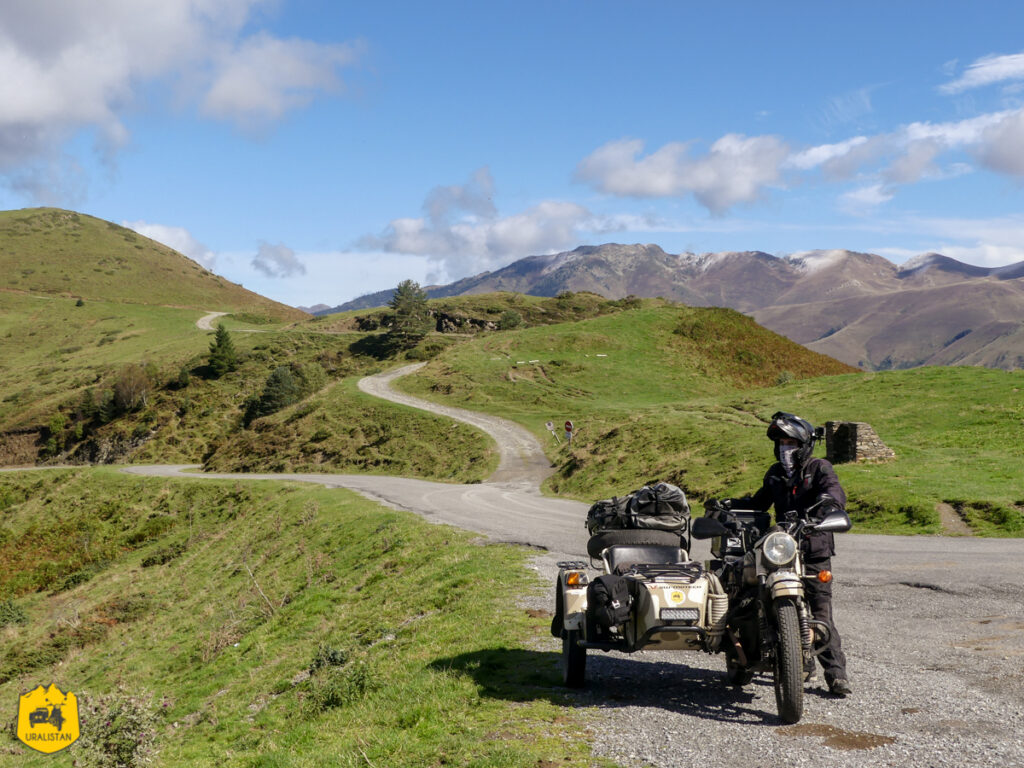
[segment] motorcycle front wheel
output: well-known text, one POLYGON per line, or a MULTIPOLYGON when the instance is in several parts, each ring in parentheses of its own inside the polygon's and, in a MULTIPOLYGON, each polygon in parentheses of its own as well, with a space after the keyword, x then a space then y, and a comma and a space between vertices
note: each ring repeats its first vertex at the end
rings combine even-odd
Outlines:
POLYGON ((779 716, 785 723, 796 723, 801 719, 803 708, 803 673, 801 640, 797 605, 791 598, 780 598, 775 605, 778 639, 775 651, 774 686, 779 716))
POLYGON ((579 630, 564 630, 562 634, 563 645, 562 652, 562 664, 563 682, 567 687, 578 688, 585 684, 586 650, 578 644, 581 637, 579 630))

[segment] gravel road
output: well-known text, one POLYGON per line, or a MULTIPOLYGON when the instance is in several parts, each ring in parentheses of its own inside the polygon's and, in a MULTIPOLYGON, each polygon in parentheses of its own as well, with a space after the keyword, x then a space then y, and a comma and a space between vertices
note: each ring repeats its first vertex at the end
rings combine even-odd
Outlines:
POLYGON ((215 312, 210 312, 197 320, 196 324, 199 329, 211 331, 215 330, 213 323, 215 320, 228 314, 225 312, 213 311, 215 312))
MULTIPOLYGON (((726 768, 770 766, 914 766, 1024 766, 1024 540, 957 537, 904 537, 845 534, 838 537, 834 609, 848 658, 853 695, 843 700, 829 696, 820 676, 806 687, 804 720, 788 727, 778 721, 771 680, 762 676, 740 691, 722 684, 723 657, 691 652, 590 653, 587 688, 566 695, 593 715, 588 732, 595 753, 627 766, 726 768)), ((439 406, 393 391, 388 382, 416 367, 412 366, 362 381, 362 390, 471 423, 493 435, 503 454, 498 472, 487 483, 459 486, 410 479, 351 475, 245 475, 254 479, 294 479, 353 489, 378 501, 486 535, 493 540, 524 544, 539 549, 534 565, 545 583, 554 584, 557 560, 585 558, 585 504, 542 497, 537 486, 552 469, 532 435, 510 422, 463 410, 439 406)), ((138 474, 178 474, 185 467, 126 467, 138 474)), ((550 594, 529 601, 528 607, 550 611, 554 600, 550 594)), ((555 660, 561 644, 551 639, 537 648, 555 660)), ((691 554, 698 560, 709 556, 701 544, 691 554)))

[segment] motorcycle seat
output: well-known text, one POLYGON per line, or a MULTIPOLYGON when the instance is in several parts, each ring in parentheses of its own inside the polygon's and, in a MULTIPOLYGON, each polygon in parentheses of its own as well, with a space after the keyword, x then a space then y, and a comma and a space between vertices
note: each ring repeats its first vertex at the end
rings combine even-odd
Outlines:
POLYGON ((610 572, 615 573, 621 573, 635 565, 655 565, 684 563, 688 561, 688 554, 685 549, 679 547, 664 545, 615 545, 605 549, 602 555, 610 572))

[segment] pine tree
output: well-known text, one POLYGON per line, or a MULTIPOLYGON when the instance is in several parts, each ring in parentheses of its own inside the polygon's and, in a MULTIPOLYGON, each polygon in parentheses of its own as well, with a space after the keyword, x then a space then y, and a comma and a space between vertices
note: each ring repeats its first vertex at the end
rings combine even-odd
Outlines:
POLYGON ((303 397, 300 383, 288 366, 280 366, 271 373, 265 382, 261 395, 257 398, 251 398, 247 401, 244 417, 244 424, 247 428, 253 420, 273 413, 298 401, 303 397))
POLYGON ((210 346, 210 353, 208 361, 208 366, 213 378, 219 378, 229 372, 236 370, 238 366, 238 358, 229 333, 223 324, 219 324, 213 341, 210 346))
POLYGON ((427 295, 414 280, 404 280, 397 287, 388 305, 394 312, 394 320, 387 336, 400 348, 409 348, 415 345, 426 336, 432 326, 427 301, 427 295))

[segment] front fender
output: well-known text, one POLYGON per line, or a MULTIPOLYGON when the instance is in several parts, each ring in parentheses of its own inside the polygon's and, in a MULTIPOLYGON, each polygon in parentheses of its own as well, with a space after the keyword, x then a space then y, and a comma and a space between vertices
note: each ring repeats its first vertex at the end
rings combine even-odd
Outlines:
POLYGON ((765 582, 765 587, 770 593, 773 600, 785 597, 803 597, 805 589, 802 579, 793 571, 779 570, 768 575, 765 582))
POLYGON ((565 588, 562 593, 563 597, 563 608, 564 612, 563 625, 566 630, 576 630, 585 631, 587 601, 587 593, 585 588, 581 589, 565 588))

